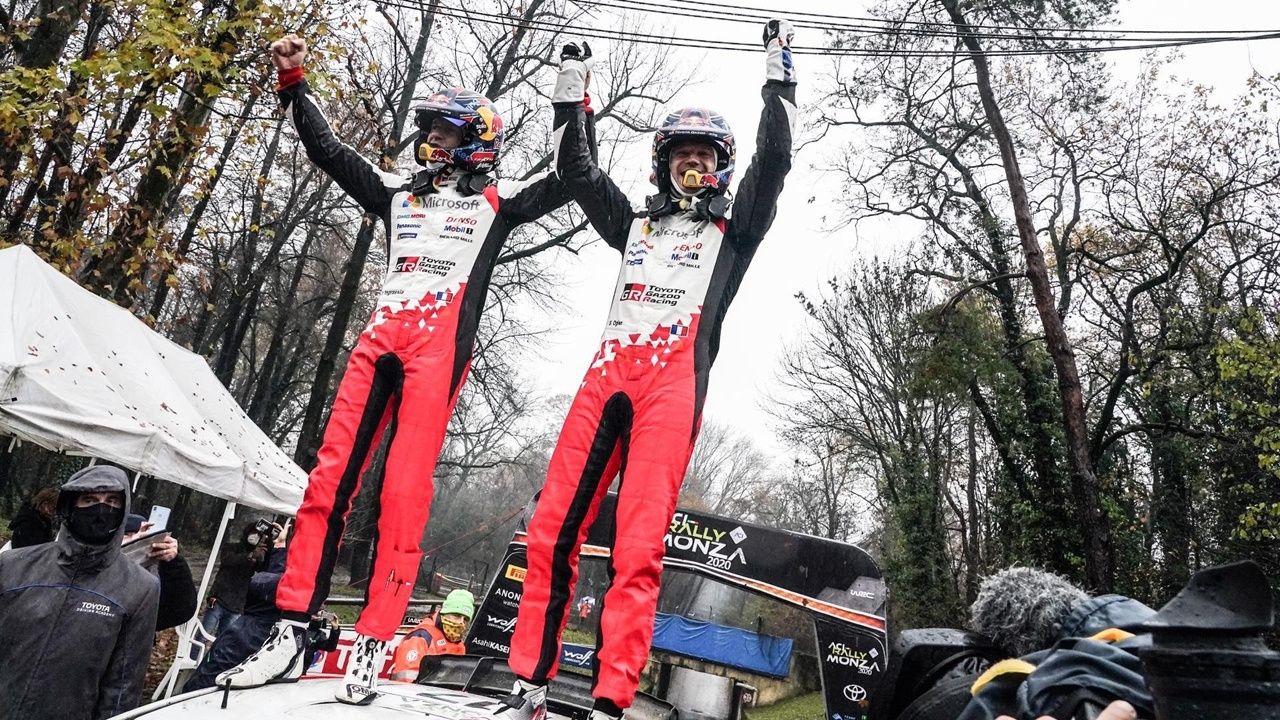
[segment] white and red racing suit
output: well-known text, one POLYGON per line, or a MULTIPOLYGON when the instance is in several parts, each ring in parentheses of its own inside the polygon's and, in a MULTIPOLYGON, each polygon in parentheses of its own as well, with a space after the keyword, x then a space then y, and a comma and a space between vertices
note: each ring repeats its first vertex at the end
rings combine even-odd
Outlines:
POLYGON ((434 470, 452 410, 465 380, 492 270, 511 229, 564 205, 570 199, 562 183, 550 172, 522 181, 499 180, 475 194, 461 193, 454 182, 436 187, 425 172, 411 178, 385 172, 336 139, 298 72, 282 76, 279 96, 311 161, 332 177, 367 212, 382 217, 388 240, 388 266, 375 311, 350 355, 297 518, 286 569, 277 593, 277 604, 287 618, 306 620, 327 597, 345 520, 372 452, 389 422, 391 435, 382 485, 372 573, 368 581, 367 602, 355 629, 363 635, 389 641, 401 622, 417 576, 422 553, 419 547, 431 504, 434 470))
POLYGON ((608 568, 611 584, 601 603, 593 694, 626 709, 631 704, 650 649, 666 533, 699 427, 709 371, 717 352, 721 323, 758 245, 772 223, 784 178, 790 168, 795 99, 795 83, 771 80, 763 87, 764 110, 759 124, 755 154, 742 179, 728 219, 699 219, 691 209, 653 218, 630 204, 624 194, 591 159, 586 110, 581 103, 556 104, 557 170, 601 237, 623 257, 603 339, 569 411, 550 462, 547 479, 528 529, 528 569, 511 647, 510 666, 524 680, 543 685, 556 674, 561 636, 576 579, 579 549, 614 477, 621 471, 614 544, 608 568))

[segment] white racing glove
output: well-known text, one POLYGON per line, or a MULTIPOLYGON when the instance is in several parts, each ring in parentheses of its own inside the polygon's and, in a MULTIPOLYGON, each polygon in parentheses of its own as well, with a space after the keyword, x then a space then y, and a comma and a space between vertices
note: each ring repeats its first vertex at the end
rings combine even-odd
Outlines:
POLYGON ((766 23, 763 32, 763 38, 764 46, 767 52, 766 63, 766 79, 791 83, 796 81, 795 72, 792 59, 791 42, 794 35, 794 29, 788 21, 774 18, 766 23))
POLYGON ((594 61, 588 44, 584 40, 580 46, 575 43, 569 43, 563 47, 560 58, 560 67, 552 97, 552 103, 582 103, 590 80, 590 72, 594 61))

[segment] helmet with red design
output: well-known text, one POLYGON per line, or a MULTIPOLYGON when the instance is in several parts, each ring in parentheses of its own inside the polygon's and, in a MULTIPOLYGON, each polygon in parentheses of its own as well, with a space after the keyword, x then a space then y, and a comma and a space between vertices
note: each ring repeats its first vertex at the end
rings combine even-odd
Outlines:
POLYGON ((671 192, 672 188, 669 166, 671 150, 684 141, 705 142, 714 149, 717 159, 714 171, 699 178, 699 183, 704 190, 714 194, 722 194, 727 191, 735 167, 736 145, 732 132, 726 120, 720 114, 705 108, 687 107, 671 112, 655 132, 652 150, 652 173, 649 180, 665 193, 671 192))
POLYGON ((451 166, 468 172, 489 173, 496 167, 503 144, 504 128, 502 119, 489 99, 473 91, 458 86, 439 91, 427 97, 415 99, 412 112, 419 133, 415 156, 419 163, 430 169, 439 169, 444 166, 451 166), (442 148, 427 141, 433 124, 438 118, 462 129, 461 144, 455 148, 442 148))

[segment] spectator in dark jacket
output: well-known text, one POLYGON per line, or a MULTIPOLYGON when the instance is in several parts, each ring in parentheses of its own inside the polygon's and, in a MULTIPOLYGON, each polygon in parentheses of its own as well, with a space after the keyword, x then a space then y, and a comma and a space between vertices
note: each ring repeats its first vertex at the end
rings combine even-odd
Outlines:
MULTIPOLYGON (((178 541, 171 535, 166 535, 164 539, 153 542, 147 556, 155 562, 155 571, 160 581, 160 595, 156 631, 175 627, 191 619, 195 614, 197 603, 197 590, 188 562, 179 554, 178 541)), ((141 515, 131 514, 126 519, 126 534, 123 541, 126 545, 135 539, 150 532, 152 524, 141 515)))
POLYGON ((129 505, 128 476, 118 468, 98 465, 78 472, 62 487, 56 508, 61 527, 55 542, 0 553, 0 665, 5 675, 0 687, 0 710, 6 718, 29 720, 100 720, 134 708, 139 698, 153 641, 159 595, 159 581, 148 572, 123 558, 120 546, 129 505))
POLYGON ((254 574, 266 567, 266 552, 270 547, 269 539, 260 537, 254 523, 250 523, 243 531, 240 544, 231 546, 222 556, 209 595, 209 605, 200 621, 208 634, 216 636, 245 610, 246 596, 250 581, 254 574))
POLYGON ((220 633, 200 664, 183 687, 183 693, 213 686, 218 674, 238 665, 261 647, 281 614, 275 603, 276 590, 285 568, 286 550, 280 546, 269 553, 267 568, 254 574, 248 584, 243 613, 238 616, 220 633))
POLYGON ((41 490, 22 506, 10 521, 9 526, 12 533, 10 544, 12 549, 16 549, 53 541, 56 533, 55 514, 59 491, 55 486, 41 490))

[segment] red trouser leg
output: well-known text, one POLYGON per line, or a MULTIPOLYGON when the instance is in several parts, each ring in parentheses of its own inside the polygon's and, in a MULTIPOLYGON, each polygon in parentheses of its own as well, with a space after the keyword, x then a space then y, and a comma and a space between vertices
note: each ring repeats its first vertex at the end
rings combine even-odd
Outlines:
POLYGON ((390 441, 381 493, 373 569, 369 581, 368 602, 355 627, 358 633, 383 640, 391 640, 403 618, 415 584, 422 555, 420 545, 428 519, 433 489, 433 475, 457 394, 449 391, 454 362, 452 343, 437 343, 440 348, 405 360, 403 389, 395 417, 394 434, 390 441))
POLYGON ((592 373, 573 401, 551 458, 547 478, 528 529, 528 565, 508 665, 519 677, 542 685, 555 676, 560 652, 560 639, 577 576, 579 549, 620 464, 620 448, 630 424, 630 406, 627 397, 592 373))
POLYGON ((362 335, 350 357, 333 405, 315 467, 310 474, 302 503, 297 513, 295 534, 290 543, 286 569, 277 591, 277 607, 288 613, 309 615, 317 611, 329 592, 331 576, 347 515, 365 469, 390 415, 390 401, 399 385, 399 361, 389 354, 392 347, 388 334, 362 335))
POLYGON ((697 426, 695 391, 692 368, 667 367, 668 374, 635 394, 635 414, 616 511, 616 534, 610 561, 611 584, 602 601, 594 696, 610 700, 622 709, 631 706, 650 649, 664 553, 664 538, 676 508, 679 491, 690 458, 697 426))

